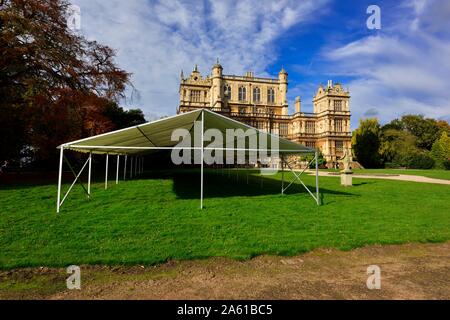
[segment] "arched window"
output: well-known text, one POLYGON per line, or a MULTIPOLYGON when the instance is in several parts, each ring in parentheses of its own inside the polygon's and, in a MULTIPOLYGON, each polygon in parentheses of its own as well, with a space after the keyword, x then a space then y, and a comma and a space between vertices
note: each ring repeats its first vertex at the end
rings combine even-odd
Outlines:
POLYGON ((238 97, 239 101, 246 101, 246 88, 241 86, 242 87, 239 87, 238 93, 238 97))
POLYGON ((269 88, 267 92, 268 99, 268 103, 274 103, 275 101, 275 93, 273 88, 269 88))
POLYGON ((231 100, 232 95, 231 94, 231 88, 229 84, 226 84, 224 87, 224 96, 230 100, 231 100))
POLYGON ((260 88, 258 87, 254 87, 253 90, 253 102, 257 103, 261 101, 261 97, 260 88))

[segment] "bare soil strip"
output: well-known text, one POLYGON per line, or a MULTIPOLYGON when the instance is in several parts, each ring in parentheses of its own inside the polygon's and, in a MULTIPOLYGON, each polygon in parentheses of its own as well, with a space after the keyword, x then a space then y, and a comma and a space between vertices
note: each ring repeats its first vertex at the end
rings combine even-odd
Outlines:
POLYGON ((68 276, 63 269, 34 268, 0 272, 0 299, 7 299, 450 299, 450 242, 440 244, 415 244, 380 246, 370 246, 349 251, 344 251, 320 249, 306 254, 290 257, 261 256, 248 261, 237 261, 221 258, 191 261, 173 261, 160 266, 148 267, 139 266, 127 267, 81 266, 82 290, 67 290, 65 280, 68 276), (369 290, 366 285, 367 277, 367 269, 368 265, 378 265, 381 269, 381 290, 369 290))

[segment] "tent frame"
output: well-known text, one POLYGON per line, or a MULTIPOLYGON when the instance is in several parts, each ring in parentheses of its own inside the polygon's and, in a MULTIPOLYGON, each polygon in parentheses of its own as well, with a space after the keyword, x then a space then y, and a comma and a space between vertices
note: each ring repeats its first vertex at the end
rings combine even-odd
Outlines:
MULTIPOLYGON (((57 203, 57 213, 60 212, 61 207, 81 175, 87 164, 88 166, 88 185, 87 190, 81 182, 80 183, 90 199, 91 195, 92 154, 92 149, 115 150, 121 150, 121 152, 114 152, 117 156, 116 179, 116 184, 119 184, 119 177, 120 155, 124 156, 124 163, 123 180, 126 180, 127 162, 129 154, 127 151, 141 151, 143 152, 151 150, 175 150, 179 149, 188 150, 201 150, 200 156, 201 160, 200 167, 200 209, 204 208, 203 202, 204 196, 204 150, 240 151, 255 152, 279 151, 281 162, 281 172, 282 176, 281 187, 281 194, 283 194, 294 182, 298 180, 316 202, 320 206, 319 190, 318 167, 318 149, 302 150, 274 150, 270 149, 230 148, 204 147, 204 117, 205 109, 202 109, 201 116, 201 147, 157 147, 138 126, 140 125, 115 131, 116 132, 122 131, 127 129, 136 128, 148 139, 153 146, 149 147, 106 146, 98 146, 80 145, 67 143, 59 146, 60 152, 58 180, 57 203), (66 161, 75 177, 75 179, 61 201, 62 173, 63 169, 64 149, 68 147, 72 148, 89 150, 89 157, 77 175, 66 158, 66 161), (296 154, 305 153, 310 154, 314 152, 314 157, 300 174, 296 173, 285 159, 285 154, 296 154), (315 180, 316 194, 314 195, 301 179, 301 176, 312 163, 315 160, 315 180), (287 187, 284 187, 285 181, 284 177, 285 165, 293 174, 295 178, 291 181, 287 187)), ((144 164, 143 157, 138 155, 130 156, 130 179, 135 176, 143 172, 144 164)), ((108 189, 109 155, 114 153, 106 152, 105 177, 105 190, 108 189)), ((217 114, 222 117, 253 129, 252 127, 221 115, 217 114)), ((90 138, 74 141, 78 143, 90 138)), ((106 133, 97 136, 104 136, 111 133, 106 133)), ((263 133, 271 136, 275 136, 269 133, 263 133)), ((165 120, 161 119, 154 122, 165 120)))

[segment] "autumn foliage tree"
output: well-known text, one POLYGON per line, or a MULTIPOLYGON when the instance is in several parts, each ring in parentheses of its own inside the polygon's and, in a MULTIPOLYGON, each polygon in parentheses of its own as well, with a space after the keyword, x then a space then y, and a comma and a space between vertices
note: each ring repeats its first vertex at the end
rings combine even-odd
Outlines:
POLYGON ((124 91, 129 83, 129 74, 114 64, 115 50, 70 31, 67 26, 67 14, 70 4, 65 0, 0 0, 0 161, 22 157, 25 149, 32 153, 36 162, 47 163, 56 155, 56 146, 66 141, 101 133, 118 127, 106 112, 113 106, 117 109, 117 102, 123 97, 124 91))

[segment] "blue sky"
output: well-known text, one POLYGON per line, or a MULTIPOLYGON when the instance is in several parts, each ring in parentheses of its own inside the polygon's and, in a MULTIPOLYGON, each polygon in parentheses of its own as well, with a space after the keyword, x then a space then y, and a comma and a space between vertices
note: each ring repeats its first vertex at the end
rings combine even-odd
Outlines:
POLYGON ((276 76, 283 65, 289 73, 289 98, 291 110, 296 96, 301 96, 304 111, 311 111, 311 100, 319 84, 331 79, 349 88, 351 93, 352 127, 356 129, 359 118, 376 116, 384 123, 407 113, 417 113, 432 117, 450 120, 450 2, 444 0, 372 1, 295 0, 188 1, 110 0, 73 0, 81 9, 81 32, 90 39, 95 39, 116 49, 118 65, 131 73, 135 90, 129 90, 124 106, 135 106, 143 109, 148 120, 174 114, 177 106, 179 77, 182 68, 187 75, 197 63, 205 76, 219 56, 225 74, 241 74, 249 70, 260 76, 276 76), (381 7, 382 30, 370 30, 366 28, 367 8, 371 3, 381 7))

